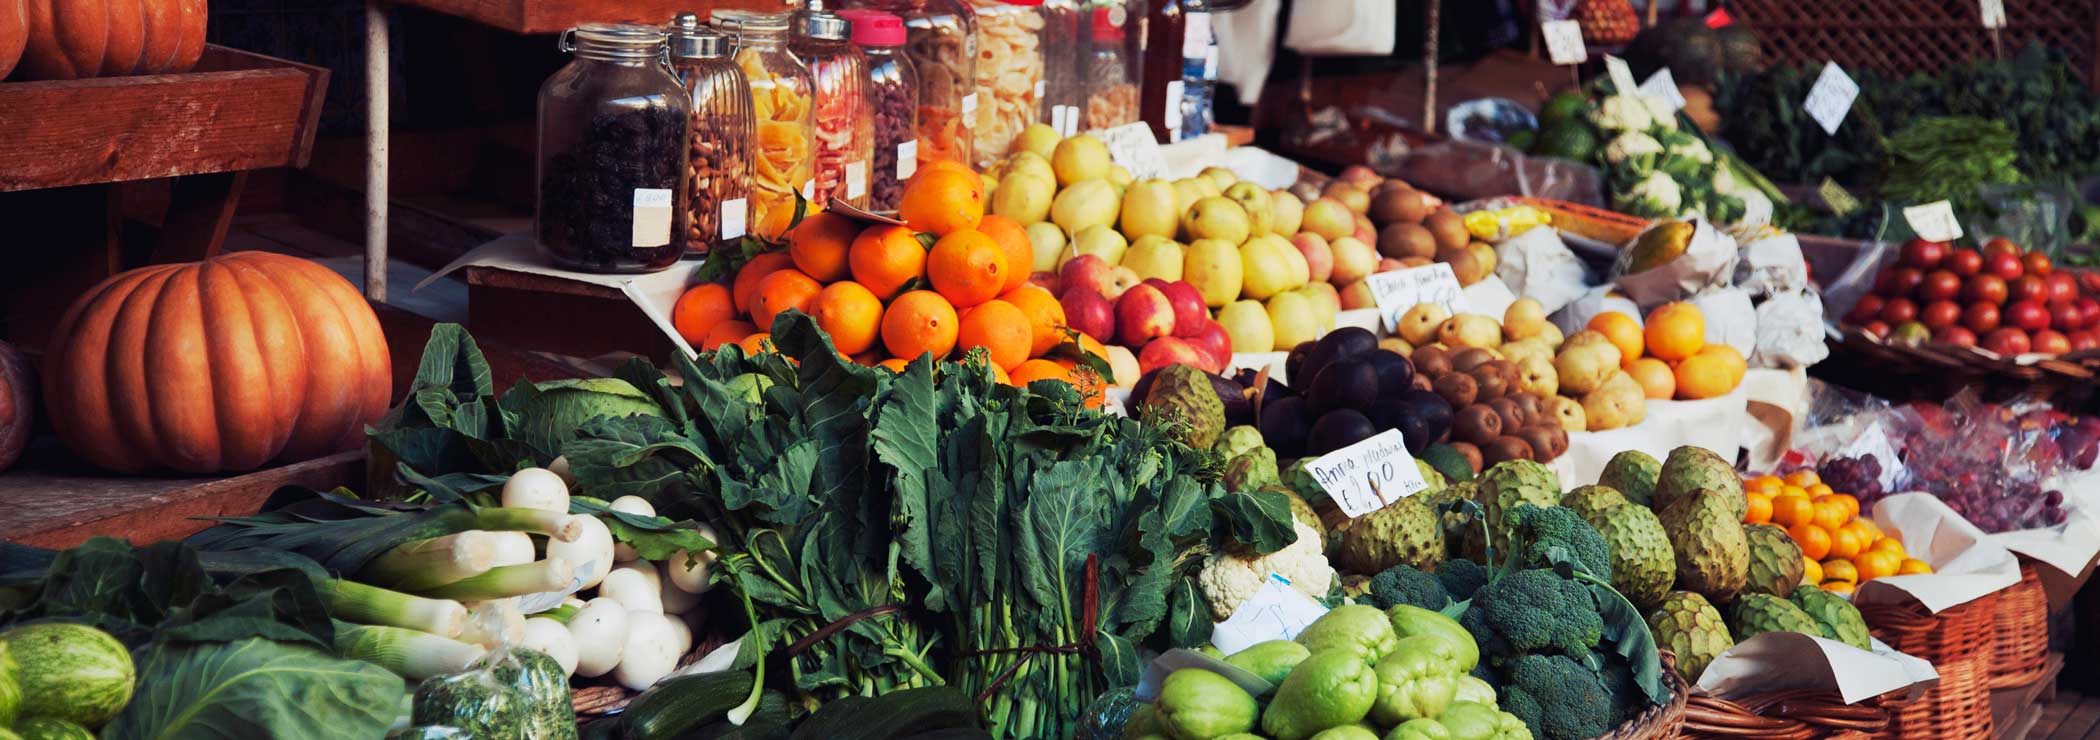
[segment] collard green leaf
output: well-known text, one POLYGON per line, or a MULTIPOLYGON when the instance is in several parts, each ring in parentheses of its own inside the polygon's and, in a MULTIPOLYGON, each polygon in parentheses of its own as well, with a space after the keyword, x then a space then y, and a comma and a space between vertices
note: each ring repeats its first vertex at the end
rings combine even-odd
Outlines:
POLYGON ((1288 500, 1281 493, 1270 491, 1226 493, 1212 500, 1212 510, 1217 518, 1217 531, 1230 533, 1233 539, 1262 553, 1275 552, 1296 540, 1288 500))
POLYGON ((703 471, 714 466, 707 454, 698 444, 682 435, 670 419, 650 416, 634 416, 622 418, 599 418, 586 423, 575 438, 561 449, 577 482, 576 491, 608 500, 632 494, 655 501, 668 499, 672 492, 685 485, 688 472, 696 468, 703 471))
POLYGON ((591 378, 540 384, 540 394, 527 403, 520 415, 515 438, 552 458, 563 450, 565 444, 577 437, 581 429, 594 419, 640 416, 660 417, 664 412, 651 397, 624 380, 616 378, 591 378))
POLYGON ((1209 608, 1194 576, 1185 576, 1177 581, 1169 596, 1167 621, 1165 622, 1168 648, 1192 648, 1209 642, 1215 625, 1211 620, 1209 608))
POLYGON ((251 638, 229 643, 156 643, 138 659, 138 689, 128 706, 98 733, 104 740, 134 740, 178 738, 218 738, 294 737, 318 740, 367 740, 383 735, 398 714, 404 689, 401 678, 374 664, 335 658, 311 646, 251 638))
POLYGON ((596 516, 605 524, 616 541, 631 545, 641 559, 652 561, 665 561, 680 549, 692 554, 712 549, 717 545, 697 530, 697 523, 690 521, 676 522, 664 517, 643 515, 613 510, 608 507, 580 498, 572 498, 570 512, 596 516))
MULTIPOLYGON (((941 473, 938 444, 941 424, 934 411, 935 388, 930 364, 912 363, 886 386, 875 401, 874 424, 870 437, 876 460, 896 472, 893 520, 896 541, 907 564, 929 577, 926 606, 937 611, 948 609, 948 587, 937 574, 934 553, 936 496, 949 490, 944 479, 937 485, 933 478, 941 473)), ((939 518, 952 520, 960 512, 943 511, 939 518)))
POLYGON ((334 628, 324 604, 307 574, 297 569, 274 569, 242 575, 217 592, 204 594, 177 611, 162 626, 162 639, 189 642, 231 642, 249 638, 260 638, 289 643, 303 642, 325 650, 334 644, 334 628))

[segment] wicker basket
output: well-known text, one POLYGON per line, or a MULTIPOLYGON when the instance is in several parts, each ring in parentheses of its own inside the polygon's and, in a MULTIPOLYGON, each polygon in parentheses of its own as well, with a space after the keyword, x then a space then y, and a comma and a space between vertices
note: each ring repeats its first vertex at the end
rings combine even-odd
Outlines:
POLYGON ((1861 610, 1873 635, 1897 650, 1931 662, 1940 675, 1939 682, 1918 699, 1892 711, 1889 727, 1873 736, 1911 740, 1967 740, 1991 737, 1992 723, 1990 708, 1990 663, 1993 646, 1994 616, 2001 594, 1995 593, 1930 615, 1918 604, 1868 606, 1861 610))
POLYGON ((1662 650, 1663 678, 1666 688, 1672 695, 1669 703, 1651 707, 1635 718, 1592 740, 1673 740, 1678 737, 1686 719, 1687 705, 1693 691, 1676 670, 1674 654, 1662 650))
POLYGON ((1551 213, 1554 227, 1598 241, 1618 246, 1622 246, 1631 241, 1651 224, 1648 220, 1595 207, 1559 200, 1531 197, 1517 197, 1513 201, 1551 213))
POLYGON ((2020 563, 2021 581, 2000 592, 1992 617, 1994 633, 1988 664, 1990 676, 1989 687, 1994 690, 2028 685, 2042 678, 2046 672, 2048 648, 2048 602, 2034 563, 2023 558, 2020 563))
POLYGON ((1832 352, 1853 355, 1848 361, 1874 368, 1875 372, 1931 379, 1927 383, 1951 389, 1973 386, 1984 389, 1988 398, 2026 396, 2073 406, 2082 399, 2072 397, 2091 392, 2096 375, 2100 375, 2100 352, 2089 351, 2043 358, 2025 364, 1975 348, 1933 343, 1910 344, 1887 341, 1869 334, 1857 326, 1841 325, 1842 338, 1833 342, 1832 352))
POLYGON ((1791 690, 1749 696, 1738 702, 1697 693, 1690 699, 1683 731, 1684 737, 1697 739, 1756 740, 1822 740, 1844 736, 1863 738, 1886 729, 1893 709, 1904 692, 1898 692, 1854 704, 1846 704, 1836 692, 1819 690, 1791 690))
POLYGON ((1728 5, 1731 15, 1755 30, 1769 62, 1797 65, 1834 61, 1847 70, 1870 69, 1901 76, 1919 72, 1932 73, 1965 61, 2012 52, 2033 42, 2069 53, 2073 67, 2091 84, 2097 82, 2095 44, 2096 20, 2100 20, 2100 0, 2004 0, 2006 23, 1995 47, 1991 33, 1981 25, 1980 4, 1974 0, 1734 0, 1728 5))
POLYGON ((1990 702, 1988 656, 1978 654, 1949 663, 1933 661, 1940 678, 1938 684, 1919 699, 1894 710, 1887 727, 1872 737, 1896 740, 1982 740, 1993 736, 1993 725, 1990 702))

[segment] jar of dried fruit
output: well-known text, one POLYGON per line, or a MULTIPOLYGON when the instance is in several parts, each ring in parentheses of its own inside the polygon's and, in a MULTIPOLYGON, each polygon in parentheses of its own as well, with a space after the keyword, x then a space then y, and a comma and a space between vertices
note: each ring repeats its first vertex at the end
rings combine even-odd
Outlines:
POLYGON ((733 248, 746 233, 749 219, 748 187, 751 175, 752 98, 748 81, 741 69, 729 56, 729 38, 700 26, 697 17, 688 13, 673 19, 672 66, 691 98, 691 129, 685 162, 688 196, 686 200, 688 249, 701 254, 715 248, 733 248))
POLYGON ((902 196, 902 184, 916 172, 918 140, 916 110, 918 106, 919 80, 914 67, 904 51, 907 36, 902 20, 894 14, 870 10, 851 10, 840 13, 852 24, 852 41, 861 49, 866 60, 873 122, 873 147, 868 210, 888 215, 894 213, 902 196))
POLYGON ((834 198, 842 198, 855 207, 866 208, 869 182, 869 164, 872 151, 873 121, 868 109, 866 60, 858 47, 849 42, 849 23, 840 16, 818 10, 803 13, 803 31, 790 43, 790 50, 809 67, 814 86, 815 157, 813 164, 814 185, 810 200, 820 208, 834 198))
POLYGON ((977 55, 974 69, 978 102, 973 144, 976 165, 983 170, 1008 154, 1011 144, 1021 131, 1040 117, 1041 102, 1047 93, 1042 38, 1044 30, 1043 0, 971 0, 977 16, 977 55))
POLYGON ((1082 76, 1082 26, 1087 17, 1080 0, 1044 0, 1041 8, 1044 24, 1041 36, 1041 52, 1046 64, 1044 73, 1045 87, 1038 120, 1052 126, 1061 135, 1068 136, 1077 133, 1080 122, 1079 114, 1085 102, 1085 89, 1082 76))
POLYGON ((809 68, 787 49, 790 13, 744 15, 734 20, 738 45, 734 58, 749 82, 753 103, 753 173, 751 189, 751 229, 755 235, 770 241, 780 239, 792 224, 797 196, 807 199, 813 194, 814 135, 812 97, 814 84, 809 68))
POLYGON ((1091 12, 1088 41, 1089 52, 1085 69, 1087 97, 1081 130, 1102 129, 1136 121, 1138 117, 1138 92, 1140 55, 1130 53, 1127 27, 1131 15, 1122 3, 1094 6, 1091 12))
POLYGON ((908 30, 905 50, 919 78, 917 154, 922 165, 940 159, 966 164, 972 163, 971 130, 980 100, 975 86, 974 65, 978 52, 975 35, 975 13, 961 5, 961 0, 870 0, 865 7, 898 14, 908 30))
POLYGON ((658 271, 675 263, 686 251, 688 223, 683 198, 690 102, 684 90, 663 64, 666 34, 657 27, 628 24, 586 24, 562 34, 557 45, 576 57, 544 83, 538 96, 535 235, 543 251, 557 264, 570 269, 608 273, 658 271))

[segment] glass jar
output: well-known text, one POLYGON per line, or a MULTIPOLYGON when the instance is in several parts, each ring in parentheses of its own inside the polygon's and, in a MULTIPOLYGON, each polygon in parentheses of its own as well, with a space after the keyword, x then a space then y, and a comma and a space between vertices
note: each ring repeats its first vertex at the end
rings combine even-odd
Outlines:
POLYGON ((917 117, 919 82, 915 69, 904 51, 907 36, 901 17, 886 12, 867 10, 842 12, 852 25, 852 40, 863 52, 868 72, 873 144, 868 210, 885 215, 894 214, 902 197, 902 185, 917 171, 917 117))
POLYGON ((685 91, 664 65, 665 33, 656 27, 628 24, 586 24, 561 35, 558 46, 576 57, 544 83, 538 96, 535 233, 543 252, 563 268, 602 273, 652 272, 671 266, 686 252, 688 218, 682 203, 690 103, 685 91))
POLYGON ((805 11, 803 33, 796 35, 789 49, 808 66, 814 86, 814 185, 809 197, 813 204, 822 208, 833 198, 842 198, 855 207, 866 208, 868 192, 868 167, 872 152, 873 120, 868 114, 866 61, 860 50, 849 42, 848 21, 831 13, 805 11))
POLYGON ((1085 75, 1087 98, 1081 129, 1086 130, 1104 129, 1138 120, 1139 66, 1141 57, 1134 57, 1129 50, 1129 34, 1125 31, 1131 17, 1124 4, 1118 2, 1096 5, 1092 8, 1085 75))
POLYGON ((748 230, 749 214, 748 188, 751 175, 750 147, 753 118, 749 83, 739 66, 730 57, 728 37, 700 27, 697 17, 688 13, 675 18, 671 54, 673 68, 691 99, 691 132, 686 150, 688 249, 701 254, 715 248, 734 248, 748 230))
POLYGON ((985 169, 1008 154, 1013 140, 1041 115, 1041 100, 1047 91, 1042 40, 1044 21, 1041 7, 1044 0, 970 0, 975 7, 977 30, 977 51, 974 64, 974 76, 978 99, 972 146, 978 168, 985 169))
POLYGON ((785 234, 794 217, 796 197, 811 195, 814 141, 813 134, 812 78, 808 67, 787 50, 789 13, 748 15, 734 20, 739 44, 734 58, 748 80, 753 101, 753 170, 751 200, 751 232, 763 239, 775 242, 785 234))
POLYGON ((1044 23, 1040 49, 1045 63, 1044 77, 1045 85, 1039 120, 1052 126, 1060 135, 1069 136, 1076 133, 1080 122, 1079 113, 1085 101, 1085 88, 1081 74, 1083 58, 1081 40, 1082 25, 1086 18, 1080 0, 1044 0, 1041 9, 1044 23))
POLYGON ((920 165, 940 159, 968 165, 973 162, 971 132, 979 101, 975 87, 974 62, 977 54, 974 13, 961 6, 958 0, 908 0, 900 4, 885 0, 870 7, 899 13, 907 28, 906 53, 919 77, 918 154, 920 165))

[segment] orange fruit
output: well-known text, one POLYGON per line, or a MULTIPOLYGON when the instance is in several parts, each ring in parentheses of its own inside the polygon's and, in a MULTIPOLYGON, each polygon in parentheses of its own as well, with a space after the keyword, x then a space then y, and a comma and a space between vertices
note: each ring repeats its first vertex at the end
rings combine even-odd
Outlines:
POLYGON ((1633 361, 1642 356, 1644 345, 1643 327, 1634 317, 1618 311, 1606 311, 1592 317, 1585 328, 1602 333, 1621 353, 1623 367, 1631 369, 1633 361))
POLYGON ((788 234, 789 253, 798 269, 820 282, 829 283, 844 279, 849 275, 848 258, 849 248, 863 228, 860 223, 842 215, 827 212, 809 215, 788 234))
POLYGON ((1782 484, 1778 495, 1787 496, 1794 496, 1804 498, 1809 498, 1805 489, 1797 486, 1782 484))
POLYGON ((753 296, 750 310, 754 323, 762 329, 770 329, 776 316, 790 309, 808 312, 810 304, 821 290, 823 286, 799 270, 783 269, 768 275, 759 281, 753 296))
POLYGON ((1854 593, 1856 587, 1853 583, 1844 581, 1825 581, 1818 585, 1823 590, 1835 594, 1839 594, 1848 596, 1854 593))
POLYGON ((1931 566, 1924 561, 1914 558, 1906 558, 1899 564, 1898 575, 1911 575, 1930 574, 1934 571, 1931 566))
POLYGON ((1813 523, 1828 530, 1835 530, 1845 526, 1849 518, 1842 503, 1827 498, 1811 499, 1813 507, 1813 523))
POLYGON ((841 281, 823 288, 810 303, 808 310, 820 328, 830 335, 836 349, 849 355, 863 353, 873 346, 878 337, 883 309, 881 301, 863 285, 849 281, 841 281))
POLYGON ((984 207, 983 180, 975 173, 944 167, 919 170, 905 185, 898 206, 898 216, 915 231, 928 232, 944 236, 954 231, 975 228, 982 218, 984 207))
POLYGON ((1862 581, 1896 575, 1903 559, 1900 555, 1872 550, 1858 554, 1852 561, 1862 581))
MULTIPOLYGON (((887 354, 877 346, 866 351, 852 355, 850 359, 859 365, 874 367, 882 360, 888 359, 887 354)), ((879 336, 879 321, 877 331, 879 336)))
POLYGON ((1816 497, 1828 495, 1834 495, 1835 491, 1828 485, 1818 482, 1805 487, 1811 497, 1816 497))
POLYGON ((1746 363, 1740 352, 1728 345, 1715 344, 1702 347, 1693 356, 1678 363, 1675 369, 1677 397, 1683 399, 1707 399, 1726 395, 1738 386, 1746 372, 1746 363))
POLYGON ((1677 385, 1674 373, 1667 363, 1654 358, 1642 357, 1633 360, 1625 370, 1643 388, 1645 399, 1668 400, 1675 396, 1677 385))
POLYGON ((1804 488, 1820 484, 1821 480, 1815 470, 1808 469, 1800 469, 1787 474, 1784 479, 1786 483, 1804 488))
POLYGON ((784 251, 778 251, 759 254, 746 263, 739 271, 732 284, 732 296, 737 312, 748 313, 751 309, 751 301, 759 281, 773 272, 794 267, 792 257, 784 251))
POLYGON ((776 351, 768 332, 756 332, 745 337, 737 343, 744 351, 747 356, 776 351))
POLYGON ((1009 374, 1009 372, 995 364, 987 365, 993 377, 998 383, 1006 385, 1013 385, 1009 374))
POLYGON ((851 243, 848 256, 849 270, 853 279, 862 284, 883 300, 893 298, 909 283, 924 276, 927 253, 926 248, 909 228, 893 225, 878 225, 862 231, 851 243))
POLYGON ((1874 541, 1870 549, 1874 551, 1891 553, 1903 558, 1908 555, 1899 539, 1884 536, 1874 541))
MULTIPOLYGON (((1848 519, 1841 528, 1851 530, 1860 541, 1863 550, 1871 548, 1874 543, 1884 538, 1877 528, 1870 521, 1862 519, 1848 519)), ((1842 504, 1832 504, 1838 506, 1842 504)))
POLYGON ((1784 482, 1778 476, 1767 474, 1752 479, 1746 482, 1746 490, 1755 490, 1776 496, 1784 482))
POLYGON ((1802 583, 1820 584, 1823 580, 1823 570, 1820 562, 1814 559, 1803 557, 1803 574, 1802 583))
MULTIPOLYGON (((1847 494, 1830 494, 1836 500, 1845 505, 1849 519, 1859 517, 1861 506, 1857 497, 1847 494)), ((1827 490, 1829 488, 1820 484, 1809 487, 1813 490, 1819 488, 1827 490)), ((1871 521, 1868 521, 1869 526, 1873 526, 1871 521)))
POLYGON ((945 358, 956 344, 959 330, 957 313, 947 299, 931 291, 918 290, 905 293, 891 303, 881 322, 881 334, 884 346, 895 357, 913 359, 924 353, 931 353, 937 359, 945 358))
POLYGON ((740 320, 731 320, 717 323, 704 337, 699 346, 702 351, 712 351, 725 344, 736 344, 746 337, 757 332, 756 326, 749 322, 740 320))
POLYGON ((973 229, 960 229, 941 237, 927 254, 927 275, 934 289, 958 308, 973 306, 994 298, 1002 292, 1010 270, 1004 249, 988 235, 973 229))
POLYGON ((672 320, 674 328, 689 345, 699 346, 715 326, 725 321, 733 320, 737 312, 729 288, 717 283, 704 283, 692 287, 683 292, 674 304, 672 320))
POLYGON ((1827 531, 1810 523, 1801 523, 1788 528, 1789 535, 1801 549, 1805 557, 1820 560, 1828 554, 1831 546, 1831 537, 1827 531))
POLYGON ((1040 356, 1064 340, 1065 313, 1059 300, 1047 290, 1038 286, 1025 284, 1021 287, 1002 294, 999 299, 1018 307, 1029 319, 1032 330, 1030 357, 1040 356))
POLYGON ((955 160, 934 158, 936 159, 922 159, 918 165, 914 178, 929 172, 937 170, 945 170, 974 176, 978 174, 968 166, 955 160))
POLYGON ((1089 408, 1098 408, 1103 401, 1104 395, 1103 385, 1092 371, 1082 368, 1072 368, 1051 360, 1031 359, 1011 370, 1009 374, 1014 385, 1024 387, 1036 380, 1052 379, 1064 381, 1078 389, 1089 408))
POLYGON ((1032 271, 1034 256, 1032 244, 1023 226, 1011 218, 989 213, 978 223, 977 230, 990 237, 1003 248, 1009 269, 1001 293, 1010 292, 1028 284, 1032 271))
POLYGON ((1766 523, 1771 521, 1774 507, 1773 497, 1768 494, 1753 491, 1746 493, 1746 501, 1747 511, 1743 520, 1746 523, 1766 523))
POLYGON ((1814 507, 1806 497, 1791 495, 1780 495, 1772 499, 1772 512, 1771 521, 1783 527, 1791 528, 1804 524, 1814 524, 1814 507))
POLYGON ((986 347, 991 364, 1000 368, 1012 368, 1029 359, 1032 339, 1032 328, 1026 314, 1012 304, 998 300, 991 300, 968 309, 961 315, 958 346, 965 351, 975 347, 986 347))
POLYGON ((1680 361, 1691 357, 1705 346, 1705 321, 1700 311, 1690 303, 1673 302, 1658 308, 1646 318, 1644 333, 1645 349, 1648 355, 1667 361, 1680 361))
POLYGON ((1834 558, 1849 559, 1859 554, 1865 545, 1859 538, 1854 530, 1838 529, 1830 533, 1830 542, 1829 555, 1834 558))
POLYGON ((892 358, 876 363, 876 366, 887 369, 894 373, 903 373, 907 368, 909 361, 902 358, 892 358))
POLYGON ((1833 557, 1821 562, 1824 582, 1835 581, 1851 583, 1856 583, 1859 579, 1859 573, 1857 568, 1850 560, 1833 557))

